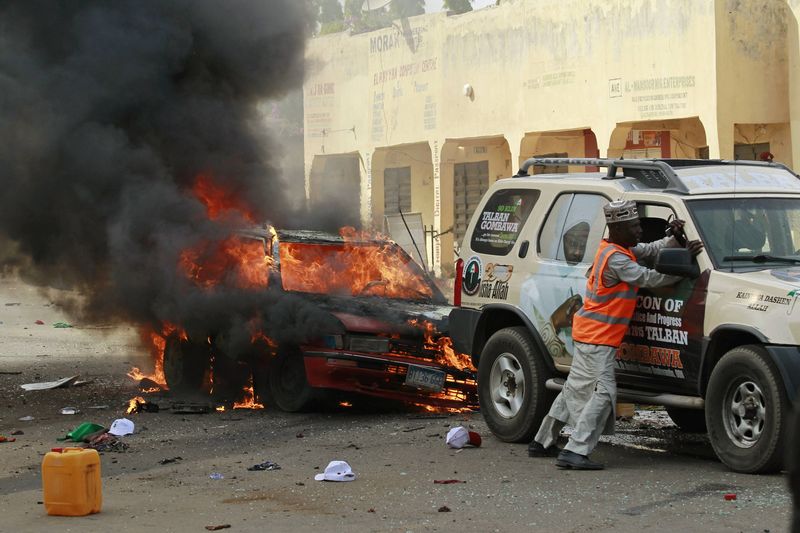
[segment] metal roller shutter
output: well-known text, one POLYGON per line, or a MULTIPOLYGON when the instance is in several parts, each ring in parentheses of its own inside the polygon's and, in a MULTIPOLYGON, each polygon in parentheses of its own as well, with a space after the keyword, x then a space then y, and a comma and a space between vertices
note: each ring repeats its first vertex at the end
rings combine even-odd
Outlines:
POLYGON ((489 168, 488 161, 478 161, 480 162, 460 163, 454 165, 454 225, 453 229, 455 242, 460 246, 472 215, 489 186, 489 168))
POLYGON ((402 212, 407 213, 411 211, 411 176, 410 167, 400 167, 396 168, 386 168, 384 171, 384 214, 390 214, 402 212))

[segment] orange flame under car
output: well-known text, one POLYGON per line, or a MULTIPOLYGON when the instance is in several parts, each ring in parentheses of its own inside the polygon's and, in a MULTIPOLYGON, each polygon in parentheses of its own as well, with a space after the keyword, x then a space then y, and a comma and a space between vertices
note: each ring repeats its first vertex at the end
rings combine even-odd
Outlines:
POLYGON ((434 324, 426 320, 412 319, 408 323, 423 330, 426 348, 438 352, 437 361, 444 366, 462 370, 476 371, 470 356, 457 352, 453 347, 452 339, 448 336, 444 336, 439 334, 434 324))

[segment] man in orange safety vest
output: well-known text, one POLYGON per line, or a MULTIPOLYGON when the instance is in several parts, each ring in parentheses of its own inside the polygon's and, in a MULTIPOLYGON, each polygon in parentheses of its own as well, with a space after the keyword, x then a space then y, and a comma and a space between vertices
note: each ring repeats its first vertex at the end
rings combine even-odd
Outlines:
MULTIPOLYGON (((642 232, 636 203, 632 201, 614 201, 603 207, 609 236, 601 242, 588 276, 583 305, 573 317, 572 334, 575 348, 569 374, 563 389, 556 398, 528 449, 531 457, 557 457, 556 465, 563 469, 594 470, 604 469, 603 464, 592 461, 587 457, 597 444, 601 434, 613 434, 616 385, 614 370, 616 350, 622 342, 635 309, 638 287, 651 288, 674 284, 683 278, 662 274, 638 264, 637 260, 654 258, 662 247, 680 247, 677 235, 683 235, 684 221, 676 219, 669 222, 668 237, 651 243, 640 243, 642 232), (574 428, 564 449, 560 451, 555 444, 561 429, 566 423, 574 428)), ((700 240, 685 243, 694 256, 702 251, 703 245, 700 240)))

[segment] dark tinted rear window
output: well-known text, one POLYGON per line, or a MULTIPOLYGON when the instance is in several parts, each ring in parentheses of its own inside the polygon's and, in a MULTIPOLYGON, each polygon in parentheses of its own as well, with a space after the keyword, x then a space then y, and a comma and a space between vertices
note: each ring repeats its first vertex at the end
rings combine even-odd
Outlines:
POLYGON ((471 238, 471 247, 475 252, 496 255, 505 255, 509 253, 517 240, 518 236, 539 196, 539 191, 531 190, 503 189, 495 192, 483 207, 471 238))

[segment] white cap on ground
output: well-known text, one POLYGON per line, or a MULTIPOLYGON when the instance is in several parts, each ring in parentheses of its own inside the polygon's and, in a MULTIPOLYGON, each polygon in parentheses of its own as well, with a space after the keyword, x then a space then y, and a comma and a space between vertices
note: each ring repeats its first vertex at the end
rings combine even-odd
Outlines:
POLYGON ((338 460, 330 461, 323 473, 315 475, 315 480, 320 481, 335 481, 340 482, 353 481, 356 476, 347 462, 338 460))
POLYGON ((109 430, 109 433, 116 436, 122 436, 134 433, 134 424, 131 420, 124 418, 116 419, 112 424, 109 430))

